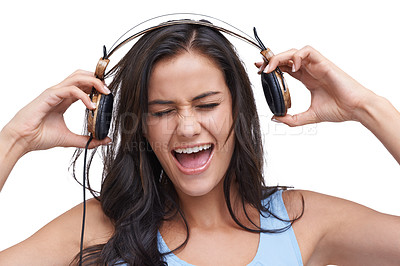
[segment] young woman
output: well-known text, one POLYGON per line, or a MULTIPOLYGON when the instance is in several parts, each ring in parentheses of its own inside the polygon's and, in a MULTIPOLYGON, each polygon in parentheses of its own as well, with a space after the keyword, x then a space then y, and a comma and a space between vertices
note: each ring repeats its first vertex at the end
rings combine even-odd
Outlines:
MULTIPOLYGON (((19 158, 30 151, 58 147, 84 147, 89 137, 72 134, 64 124, 63 114, 73 101, 82 100, 89 110, 94 108, 88 95, 93 86, 101 93, 113 92, 117 97, 111 143, 109 138, 102 141, 93 140, 91 148, 105 144, 104 178, 99 198, 88 201, 86 232, 84 242, 84 265, 97 264, 162 265, 164 261, 170 265, 319 265, 323 264, 366 265, 398 265, 400 261, 400 218, 380 213, 348 201, 308 191, 283 191, 277 187, 265 187, 262 174, 263 154, 258 117, 249 80, 245 71, 231 44, 218 32, 207 27, 188 25, 176 25, 157 30, 143 36, 117 65, 112 83, 107 87, 90 72, 77 71, 57 85, 47 90, 18 113, 2 130, 0 136, 1 187, 19 158)), ((294 49, 274 56, 266 67, 259 63, 255 64, 261 71, 270 72, 278 66, 300 81, 310 90, 312 97, 311 106, 306 113, 274 118, 291 126, 328 121, 358 121, 375 134, 399 163, 400 161, 400 114, 387 100, 366 89, 311 47, 306 47, 299 50, 294 49)), ((79 205, 57 218, 28 239, 0 253, 1 264, 58 265, 77 263, 79 250, 82 207, 79 205)))

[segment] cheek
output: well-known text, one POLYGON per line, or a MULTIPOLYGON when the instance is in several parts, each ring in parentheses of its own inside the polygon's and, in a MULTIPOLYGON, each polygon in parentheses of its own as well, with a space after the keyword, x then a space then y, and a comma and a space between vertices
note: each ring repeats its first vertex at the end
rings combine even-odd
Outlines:
POLYGON ((168 142, 174 132, 176 127, 176 123, 174 119, 170 118, 164 118, 152 117, 147 120, 147 132, 146 137, 150 144, 155 146, 154 148, 161 148, 159 147, 167 148, 168 142))
POLYGON ((166 134, 170 134, 173 132, 174 128, 174 120, 170 117, 159 117, 149 116, 146 121, 147 134, 149 137, 157 135, 157 133, 161 133, 162 132, 166 134))
POLYGON ((233 121, 230 106, 226 107, 219 108, 218 112, 214 112, 208 115, 205 115, 201 117, 201 123, 204 128, 206 128, 216 139, 226 138, 232 125, 233 121))

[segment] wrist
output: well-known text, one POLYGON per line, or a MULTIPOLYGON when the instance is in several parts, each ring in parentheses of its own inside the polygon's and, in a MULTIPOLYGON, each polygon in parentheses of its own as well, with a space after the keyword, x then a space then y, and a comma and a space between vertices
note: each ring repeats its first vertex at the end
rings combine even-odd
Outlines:
POLYGON ((381 110, 383 105, 385 105, 385 101, 386 99, 378 95, 377 95, 371 91, 368 91, 360 101, 354 113, 354 116, 355 120, 366 126, 374 122, 378 122, 380 114, 383 110, 381 110))
POLYGON ((360 109, 358 113, 358 121, 360 122, 376 136, 392 155, 396 161, 400 164, 400 114, 390 102, 390 101, 383 97, 376 96, 370 98, 363 103, 363 108, 360 109))
POLYGON ((27 146, 26 145, 26 141, 24 141, 22 137, 17 134, 11 129, 10 130, 9 125, 6 125, 0 132, 0 145, 1 155, 15 158, 18 160, 20 158, 29 151, 27 146))
POLYGON ((29 151, 23 147, 24 146, 21 138, 20 138, 15 134, 11 131, 7 124, 0 132, 0 166, 1 164, 0 171, 0 191, 1 191, 9 175, 17 161, 26 153, 29 151))
POLYGON ((373 131, 381 126, 393 117, 394 113, 396 113, 396 109, 392 105, 389 100, 374 93, 370 92, 367 96, 365 96, 364 100, 360 102, 360 105, 356 112, 355 119, 369 129, 373 131))

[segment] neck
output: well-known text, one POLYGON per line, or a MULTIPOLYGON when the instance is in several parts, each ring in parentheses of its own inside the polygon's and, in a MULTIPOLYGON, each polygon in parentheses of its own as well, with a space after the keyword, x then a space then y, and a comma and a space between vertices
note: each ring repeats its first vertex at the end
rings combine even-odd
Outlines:
MULTIPOLYGON (((190 227, 193 228, 197 227, 198 228, 210 229, 218 227, 239 227, 233 220, 230 214, 227 206, 223 189, 223 179, 212 191, 211 191, 205 195, 195 197, 186 195, 178 192, 181 208, 190 227)), ((232 208, 239 220, 243 216, 239 210, 242 210, 240 198, 238 194, 238 188, 235 182, 232 182, 230 188, 230 199, 232 208)))

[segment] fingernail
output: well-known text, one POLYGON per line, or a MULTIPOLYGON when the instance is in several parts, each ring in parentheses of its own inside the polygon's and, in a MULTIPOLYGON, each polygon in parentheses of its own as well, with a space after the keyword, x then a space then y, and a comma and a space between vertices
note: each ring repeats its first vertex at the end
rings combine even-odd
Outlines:
POLYGON ((91 102, 91 104, 94 110, 95 108, 96 110, 97 105, 96 107, 96 103, 91 102))
POLYGON ((258 74, 260 74, 264 71, 265 67, 264 65, 261 65, 258 70, 258 74))
POLYGON ((106 93, 106 94, 110 94, 112 92, 105 86, 104 85, 104 89, 106 93))
POLYGON ((264 72, 264 73, 268 73, 270 69, 270 65, 269 64, 265 67, 264 72))
POLYGON ((284 123, 278 120, 274 117, 273 118, 272 116, 271 121, 278 123, 284 123))
POLYGON ((292 66, 292 72, 296 72, 296 67, 294 63, 292 66))

